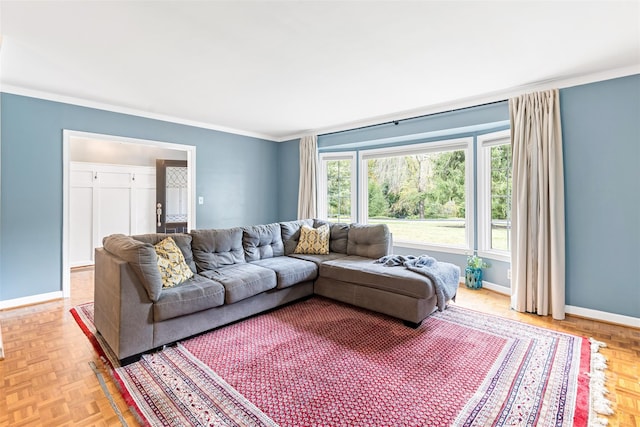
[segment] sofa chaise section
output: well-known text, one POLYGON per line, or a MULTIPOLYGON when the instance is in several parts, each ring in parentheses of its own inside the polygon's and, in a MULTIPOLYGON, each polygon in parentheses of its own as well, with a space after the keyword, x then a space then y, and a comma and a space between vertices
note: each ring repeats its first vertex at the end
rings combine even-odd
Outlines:
POLYGON ((430 279, 422 275, 403 268, 386 267, 368 258, 350 255, 344 258, 325 262, 320 267, 320 275, 315 284, 314 293, 320 295, 353 305, 389 315, 403 320, 408 327, 418 327, 424 319, 436 309, 437 300, 434 287, 430 279))

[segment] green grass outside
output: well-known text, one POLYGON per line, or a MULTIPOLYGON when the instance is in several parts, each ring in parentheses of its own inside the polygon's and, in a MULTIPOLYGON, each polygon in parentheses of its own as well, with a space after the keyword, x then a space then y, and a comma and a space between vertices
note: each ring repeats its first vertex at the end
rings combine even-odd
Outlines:
MULTIPOLYGON (((465 231, 465 224, 463 219, 443 220, 405 220, 382 218, 369 218, 369 224, 386 223, 393 235, 393 240, 396 242, 400 241, 416 243, 423 243, 449 245, 462 246, 466 246, 465 231)), ((492 227, 492 245, 493 249, 504 250, 508 250, 507 241, 507 229, 503 227, 492 227)))

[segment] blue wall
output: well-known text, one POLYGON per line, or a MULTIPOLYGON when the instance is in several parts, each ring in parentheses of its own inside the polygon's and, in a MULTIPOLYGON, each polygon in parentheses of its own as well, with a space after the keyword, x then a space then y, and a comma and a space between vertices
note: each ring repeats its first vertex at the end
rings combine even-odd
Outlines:
MULTIPOLYGON (((263 223, 296 218, 299 170, 297 141, 278 143, 143 118, 13 95, 1 94, 2 137, 0 228, 0 301, 60 290, 61 276, 62 170, 62 128, 197 146, 197 194, 205 197, 205 204, 197 209, 197 227, 206 228, 263 223)), ((640 263, 640 93, 640 75, 567 88, 560 91, 565 171, 567 305, 636 317, 640 317, 640 287, 635 269, 640 263)), ((358 145, 363 142, 419 133, 436 133, 441 130, 499 121, 505 118, 505 103, 424 118, 319 137, 319 147, 324 150, 358 145)), ((493 261, 493 267, 485 271, 486 279, 504 285, 508 264, 493 261)), ((441 259, 463 265, 465 261, 461 255, 442 254, 441 259)), ((399 253, 409 253, 409 249, 399 247, 399 253)))
POLYGON ((640 317, 640 282, 635 268, 640 266, 640 74, 561 90, 560 94, 565 173, 566 245, 566 304, 636 317, 640 317))
MULTIPOLYGON (((566 304, 573 306, 640 318, 640 285, 635 268, 640 265, 640 75, 631 76, 563 89, 560 93, 564 151, 566 230, 566 304)), ((449 128, 463 129, 468 126, 508 119, 508 111, 504 103, 436 115, 402 122, 398 125, 388 124, 318 137, 318 146, 324 151, 354 150, 376 140, 400 140, 402 135, 433 133, 449 128)), ((506 287, 508 263, 490 260, 492 267, 485 270, 485 279, 506 287)), ((280 194, 281 210, 294 211, 297 198, 297 191, 280 194)), ((436 258, 464 266, 464 257, 456 254, 435 253, 436 258)), ((398 247, 393 249, 400 254, 417 254, 419 250, 398 247)), ((280 149, 293 156, 297 149, 294 143, 280 149)), ((297 180, 296 170, 287 170, 287 180, 297 180)))
POLYGON ((62 148, 63 129, 73 130, 176 143, 196 146, 196 193, 205 199, 205 205, 197 205, 196 217, 198 229, 274 222, 279 220, 278 193, 278 174, 274 167, 279 161, 279 144, 275 142, 133 116, 10 94, 1 93, 1 175, 0 234, 0 300, 7 300, 61 290, 62 228, 62 148))
MULTIPOLYGON (((434 137, 444 134, 469 135, 473 133, 468 129, 480 125, 509 121, 508 106, 505 101, 491 104, 400 121, 398 125, 391 123, 320 136, 318 138, 318 147, 322 150, 338 148, 345 145, 356 145, 361 142, 365 146, 371 146, 371 141, 383 140, 388 139, 392 141, 388 145, 397 145, 394 139, 400 140, 402 136, 407 136, 430 134, 434 137)), ((424 135, 426 139, 430 135, 424 135)))

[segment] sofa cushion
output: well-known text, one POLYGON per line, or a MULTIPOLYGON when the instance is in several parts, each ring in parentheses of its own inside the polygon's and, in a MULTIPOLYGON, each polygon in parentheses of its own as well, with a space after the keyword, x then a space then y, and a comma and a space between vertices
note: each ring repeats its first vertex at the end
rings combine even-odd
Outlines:
POLYGON ((386 224, 364 225, 366 224, 351 224, 348 233, 347 254, 377 259, 388 254, 390 241, 390 234, 386 224))
POLYGON ((212 270, 221 267, 245 262, 242 240, 243 230, 240 228, 232 228, 228 229, 191 230, 193 255, 198 271, 212 270))
POLYGON ((292 254, 288 256, 291 257, 315 263, 318 266, 324 262, 337 259, 343 258, 347 256, 346 254, 330 252, 329 254, 325 255, 300 254, 292 254))
POLYGON ((303 224, 305 224, 309 226, 313 226, 313 219, 304 219, 302 220, 283 222, 280 223, 283 243, 284 243, 285 255, 293 254, 298 243, 300 236, 300 230, 303 224))
POLYGON ((123 234, 116 234, 104 237, 103 242, 104 249, 128 262, 133 270, 139 278, 146 291, 151 301, 157 301, 162 291, 162 281, 159 269, 157 263, 157 255, 154 248, 151 244, 139 241, 123 234))
POLYGON ((329 224, 330 228, 330 235, 329 248, 330 252, 342 253, 347 254, 348 232, 351 225, 344 223, 332 223, 324 220, 314 219, 314 227, 317 228, 324 224, 329 224))
POLYGON ((192 278, 181 284, 172 288, 167 288, 163 290, 158 301, 154 303, 153 308, 155 321, 160 321, 181 316, 219 306, 224 303, 225 290, 222 284, 195 274, 192 278))
POLYGON ((430 279, 423 275, 409 270, 402 266, 396 267, 389 267, 376 263, 372 259, 356 256, 349 256, 326 262, 320 265, 320 276, 331 279, 354 283, 364 286, 417 298, 432 298, 435 294, 434 287, 430 279))
POLYGON ((319 228, 315 228, 305 225, 302 226, 300 232, 300 237, 294 253, 297 254, 329 254, 329 228, 328 224, 323 224, 319 228))
POLYGON ((191 278, 194 274, 186 263, 183 254, 175 242, 172 237, 168 237, 153 246, 157 255, 158 267, 160 271, 163 284, 163 288, 173 287, 182 283, 191 278))
POLYGON ((149 234, 138 235, 130 236, 137 240, 154 245, 168 237, 172 237, 176 244, 180 249, 187 264, 191 270, 195 273, 197 272, 195 263, 193 258, 192 247, 192 237, 190 234, 180 233, 173 233, 169 234, 165 233, 153 233, 149 234))
POLYGON ((241 264, 236 264, 207 271, 203 271, 201 274, 208 278, 221 283, 225 289, 225 303, 229 304, 237 302, 276 287, 277 283, 275 271, 253 264, 243 263, 241 264))
POLYGON ((255 261, 266 258, 278 257, 284 255, 284 245, 282 240, 280 224, 274 223, 272 224, 251 226, 243 228, 243 242, 245 258, 247 262, 255 261))
POLYGON ((277 288, 282 289, 306 281, 316 280, 318 272, 318 268, 316 264, 312 262, 285 256, 279 256, 281 257, 267 258, 253 262, 252 264, 271 269, 275 272, 277 281, 277 288))

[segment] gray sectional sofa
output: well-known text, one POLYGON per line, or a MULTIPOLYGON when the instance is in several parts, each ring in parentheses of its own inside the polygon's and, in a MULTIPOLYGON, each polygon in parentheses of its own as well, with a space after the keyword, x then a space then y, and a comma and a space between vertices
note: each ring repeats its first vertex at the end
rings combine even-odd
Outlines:
POLYGON ((224 229, 194 230, 187 234, 171 234, 194 276, 178 286, 163 289, 154 245, 169 235, 153 234, 135 236, 113 235, 105 238, 95 254, 95 327, 122 363, 135 359, 139 354, 179 340, 315 294, 394 316, 415 327, 435 309, 436 299, 433 283, 426 276, 401 268, 388 268, 373 262, 390 252, 391 238, 386 225, 339 224, 309 219, 261 225, 224 229), (303 224, 316 228, 324 224, 330 225, 329 255, 294 254, 303 224))

